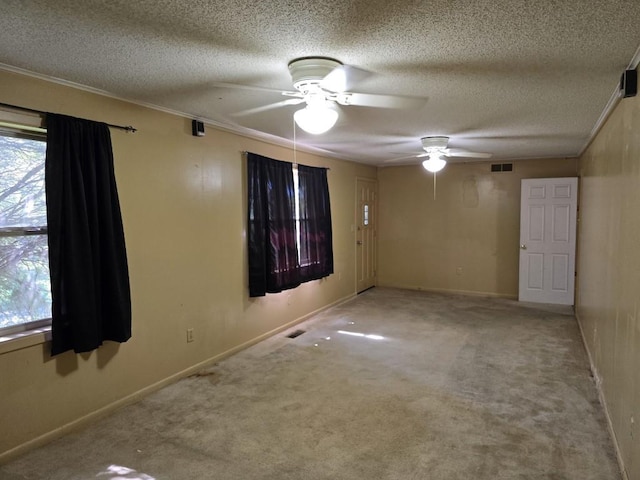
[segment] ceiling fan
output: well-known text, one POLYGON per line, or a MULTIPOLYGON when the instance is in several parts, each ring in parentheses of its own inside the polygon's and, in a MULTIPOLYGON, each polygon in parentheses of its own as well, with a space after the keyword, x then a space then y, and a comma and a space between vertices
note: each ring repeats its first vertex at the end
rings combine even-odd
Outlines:
POLYGON ((491 158, 491 153, 475 152, 459 149, 448 148, 449 137, 445 136, 427 136, 421 138, 422 147, 426 153, 408 157, 403 157, 389 160, 385 163, 395 162, 409 158, 417 158, 428 157, 422 163, 423 167, 430 172, 435 173, 441 170, 446 166, 447 162, 446 158, 452 157, 473 158, 491 158))
MULTIPOLYGON (((294 112, 294 119, 297 125, 308 133, 317 134, 325 133, 335 125, 339 116, 336 106, 360 106, 386 108, 421 108, 426 102, 426 97, 413 97, 359 93, 347 91, 355 84, 372 75, 370 72, 353 66, 343 64, 339 61, 328 57, 303 57, 291 61, 288 65, 295 91, 278 91, 283 95, 291 98, 278 102, 238 112, 236 116, 248 115, 280 107, 305 103, 305 107, 294 112)), ((226 84, 216 84, 223 87, 256 89, 270 91, 274 90, 255 87, 226 84)))
POLYGON ((440 171, 446 166, 447 162, 445 158, 454 157, 481 158, 489 158, 492 156, 490 153, 474 152, 461 149, 452 149, 448 148, 449 137, 445 136, 427 136, 421 138, 422 147, 426 153, 408 157, 403 157, 390 160, 384 163, 395 162, 409 158, 417 158, 428 157, 422 162, 422 166, 428 171, 433 173, 434 186, 433 190, 434 194, 434 200, 436 200, 436 173, 440 171))

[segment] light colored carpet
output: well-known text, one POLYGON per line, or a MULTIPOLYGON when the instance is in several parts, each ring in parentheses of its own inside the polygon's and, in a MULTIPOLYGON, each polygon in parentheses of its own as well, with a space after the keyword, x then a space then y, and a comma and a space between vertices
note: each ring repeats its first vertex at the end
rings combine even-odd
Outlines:
POLYGON ((620 478, 614 452, 575 320, 569 309, 538 306, 508 300, 375 288, 298 326, 307 332, 292 340, 281 334, 244 351, 192 377, 184 379, 84 429, 0 467, 1 479, 109 479, 546 479, 606 480, 620 478))

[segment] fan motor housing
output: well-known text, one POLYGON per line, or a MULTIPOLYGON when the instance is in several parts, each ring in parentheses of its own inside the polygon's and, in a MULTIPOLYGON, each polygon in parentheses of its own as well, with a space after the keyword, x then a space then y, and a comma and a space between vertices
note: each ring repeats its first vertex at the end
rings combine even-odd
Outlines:
POLYGON ((422 145, 425 150, 443 150, 447 148, 449 137, 445 136, 430 136, 428 137, 424 137, 421 139, 422 145))
POLYGON ((329 74, 333 70, 337 67, 343 64, 335 59, 324 57, 304 57, 298 59, 292 60, 288 65, 289 70, 292 77, 294 88, 304 93, 305 89, 308 91, 310 85, 319 85, 323 78, 329 74))

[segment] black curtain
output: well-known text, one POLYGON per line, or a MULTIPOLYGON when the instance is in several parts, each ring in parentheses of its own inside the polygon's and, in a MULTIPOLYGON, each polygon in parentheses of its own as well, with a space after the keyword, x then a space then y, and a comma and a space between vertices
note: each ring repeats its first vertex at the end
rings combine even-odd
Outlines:
POLYGON ((131 297, 123 229, 114 173, 112 148, 108 125, 56 114, 47 114, 47 146, 45 170, 50 268, 52 296, 52 356, 72 349, 76 352, 92 351, 106 340, 124 342, 131 337, 131 297))
POLYGON ((299 165, 298 172, 300 239, 300 262, 301 280, 304 282, 325 277, 333 273, 332 227, 328 185, 326 169, 299 165))
POLYGON ((249 275, 249 293, 251 297, 263 296, 267 293, 275 293, 296 287, 301 284, 297 251, 295 216, 295 195, 292 164, 275 160, 248 152, 247 157, 248 200, 248 253, 249 275))

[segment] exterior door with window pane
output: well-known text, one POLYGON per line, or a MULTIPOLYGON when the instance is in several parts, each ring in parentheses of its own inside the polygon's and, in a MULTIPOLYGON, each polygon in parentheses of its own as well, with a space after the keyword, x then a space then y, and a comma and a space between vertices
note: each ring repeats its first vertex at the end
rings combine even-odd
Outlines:
POLYGON ((356 184, 357 195, 356 230, 356 290, 358 293, 376 285, 377 265, 377 181, 368 179, 357 179, 356 184))

